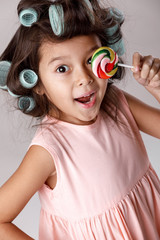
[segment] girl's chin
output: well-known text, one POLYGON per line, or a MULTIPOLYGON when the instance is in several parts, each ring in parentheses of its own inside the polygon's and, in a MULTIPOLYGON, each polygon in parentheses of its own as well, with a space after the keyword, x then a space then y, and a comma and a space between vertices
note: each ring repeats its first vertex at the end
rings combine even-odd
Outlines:
POLYGON ((69 118, 62 118, 59 120, 66 122, 77 125, 89 125, 93 124, 96 120, 97 119, 97 115, 94 117, 92 117, 88 118, 90 117, 76 118, 71 118, 73 119, 69 118))
POLYGON ((62 121, 77 125, 89 125, 95 122, 99 113, 99 108, 95 109, 91 111, 89 111, 87 110, 86 112, 86 109, 82 111, 77 111, 77 115, 74 114, 73 116, 71 115, 66 115, 66 114, 61 112, 59 115, 59 120, 62 121))
POLYGON ((81 125, 88 125, 92 124, 96 121, 97 117, 98 114, 97 114, 92 117, 87 116, 86 118, 82 118, 81 121, 79 118, 79 122, 78 120, 80 126, 81 125))

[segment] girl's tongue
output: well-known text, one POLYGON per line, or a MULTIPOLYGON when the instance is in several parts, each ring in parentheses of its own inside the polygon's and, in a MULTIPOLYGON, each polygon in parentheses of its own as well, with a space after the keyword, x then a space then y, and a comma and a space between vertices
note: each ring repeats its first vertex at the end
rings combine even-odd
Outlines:
POLYGON ((81 97, 76 99, 75 100, 82 103, 86 103, 90 101, 90 100, 93 95, 93 94, 90 95, 85 97, 81 97))
POLYGON ((84 103, 90 101, 90 97, 92 96, 86 96, 88 97, 83 97, 76 99, 78 101, 82 103, 84 103))

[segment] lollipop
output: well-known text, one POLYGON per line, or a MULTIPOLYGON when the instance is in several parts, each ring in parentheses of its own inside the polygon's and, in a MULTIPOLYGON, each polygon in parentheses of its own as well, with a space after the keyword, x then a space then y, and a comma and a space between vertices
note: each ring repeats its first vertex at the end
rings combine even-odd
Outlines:
POLYGON ((102 79, 108 79, 112 77, 117 71, 118 70, 118 66, 126 67, 131 68, 133 68, 133 66, 131 66, 123 64, 118 63, 118 56, 114 50, 108 47, 100 47, 100 48, 96 50, 92 57, 91 64, 92 70, 94 74, 98 77, 102 79))

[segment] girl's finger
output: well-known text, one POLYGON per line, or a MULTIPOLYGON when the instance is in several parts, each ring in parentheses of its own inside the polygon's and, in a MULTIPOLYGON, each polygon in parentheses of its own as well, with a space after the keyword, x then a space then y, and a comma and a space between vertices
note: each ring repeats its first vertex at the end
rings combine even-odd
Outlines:
POLYGON ((133 55, 133 58, 132 63, 134 67, 133 71, 136 72, 140 71, 138 70, 140 69, 142 56, 137 52, 136 51, 133 55))
POLYGON ((154 76, 151 80, 148 86, 155 87, 153 88, 160 87, 160 69, 156 74, 155 76, 154 74, 154 76))
POLYGON ((140 67, 141 63, 142 56, 137 52, 136 51, 133 55, 133 65, 135 68, 140 67))
POLYGON ((147 56, 143 58, 142 61, 141 70, 140 77, 143 79, 149 80, 150 71, 151 71, 153 65, 154 59, 152 56, 147 56))
POLYGON ((138 80, 140 77, 140 69, 142 56, 137 52, 136 51, 133 55, 132 65, 135 67, 132 69, 133 73, 135 79, 138 80))
POLYGON ((160 69, 160 59, 156 58, 155 58, 153 62, 152 67, 150 71, 149 76, 148 77, 150 82, 152 79, 153 77, 154 79, 154 77, 158 72, 160 69))

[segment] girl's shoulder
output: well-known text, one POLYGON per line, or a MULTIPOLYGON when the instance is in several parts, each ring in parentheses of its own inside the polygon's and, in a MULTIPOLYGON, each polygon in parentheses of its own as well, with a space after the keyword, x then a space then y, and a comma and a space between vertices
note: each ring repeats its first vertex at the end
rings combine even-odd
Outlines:
POLYGON ((127 99, 124 92, 119 88, 116 86, 112 84, 111 86, 110 84, 107 90, 102 104, 102 108, 111 118, 112 119, 117 123, 118 123, 117 119, 121 119, 122 116, 126 118, 131 119, 133 118, 132 114, 131 114, 127 99))
POLYGON ((124 95, 126 99, 130 110, 136 122, 139 129, 145 133, 160 139, 160 109, 155 108, 145 103, 133 96, 125 92, 124 91, 124 95))
POLYGON ((130 94, 124 91, 113 85, 110 91, 114 93, 115 103, 116 101, 119 107, 119 108, 125 115, 134 120, 139 130, 144 132, 144 133, 148 134, 157 138, 160 138, 160 109, 155 108, 147 104, 130 94))
POLYGON ((125 92, 121 89, 114 85, 112 85, 110 90, 115 96, 115 101, 116 101, 120 104, 126 106, 126 104, 128 108, 129 107, 128 102, 125 95, 125 92))

